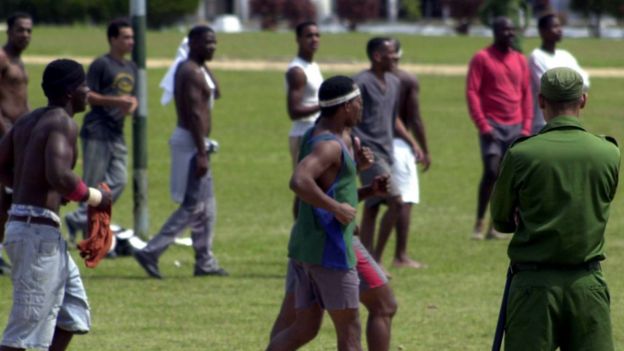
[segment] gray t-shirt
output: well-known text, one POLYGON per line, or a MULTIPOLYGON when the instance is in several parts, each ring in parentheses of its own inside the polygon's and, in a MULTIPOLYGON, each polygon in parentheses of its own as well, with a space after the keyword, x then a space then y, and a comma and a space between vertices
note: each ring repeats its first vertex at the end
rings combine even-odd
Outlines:
POLYGON ((362 145, 370 147, 377 157, 381 157, 389 164, 393 164, 393 141, 395 121, 397 113, 400 82, 397 77, 390 73, 385 73, 386 87, 384 91, 374 75, 370 70, 365 70, 356 75, 353 79, 360 89, 363 102, 363 113, 362 120, 353 130, 354 134, 361 139, 362 145))
MULTIPOLYGON (((127 60, 120 61, 113 59, 108 53, 96 59, 90 66, 87 75, 87 84, 91 91, 108 96, 135 95, 135 85, 137 73, 136 65, 132 62, 127 60)), ((97 106, 93 106, 91 110, 85 117, 81 132, 81 137, 86 138, 104 140, 108 140, 123 139, 123 129, 125 117, 118 108, 114 107, 97 106)))

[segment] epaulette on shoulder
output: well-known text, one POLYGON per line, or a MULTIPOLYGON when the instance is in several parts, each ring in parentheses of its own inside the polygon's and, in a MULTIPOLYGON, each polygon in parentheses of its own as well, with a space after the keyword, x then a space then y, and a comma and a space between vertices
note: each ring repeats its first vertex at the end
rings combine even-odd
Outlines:
POLYGON ((532 136, 523 136, 519 137, 512 143, 510 147, 512 147, 519 143, 523 142, 533 137, 535 135, 530 135, 532 136))
POLYGON ((614 137, 606 135, 600 135, 600 137, 615 145, 617 147, 619 147, 617 140, 614 137))

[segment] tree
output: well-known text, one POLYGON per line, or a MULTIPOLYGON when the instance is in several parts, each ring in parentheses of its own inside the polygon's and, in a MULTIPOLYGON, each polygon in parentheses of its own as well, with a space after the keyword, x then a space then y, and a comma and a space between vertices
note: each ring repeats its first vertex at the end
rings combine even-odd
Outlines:
POLYGON ((601 19, 605 14, 609 14, 621 19, 624 17, 624 0, 572 0, 570 5, 572 9, 582 13, 587 18, 589 18, 589 27, 592 34, 597 37, 601 37, 601 19))
POLYGON ((465 35, 469 34, 469 28, 473 21, 478 16, 479 9, 482 4, 483 0, 467 0, 463 1, 449 0, 443 0, 443 4, 449 9, 449 14, 456 22, 455 30, 458 34, 465 35))
POLYGON ((260 17, 261 21, 261 28, 264 30, 270 29, 272 30, 276 28, 279 20, 282 14, 284 8, 285 0, 250 0, 250 6, 252 14, 260 17))
POLYGON ((288 19, 290 28, 295 28, 297 24, 306 21, 314 21, 316 18, 316 8, 311 0, 286 0, 283 11, 284 17, 288 19))
POLYGON ((336 10, 338 16, 343 19, 347 20, 349 29, 353 31, 356 29, 358 24, 374 18, 378 18, 379 16, 380 7, 379 0, 337 0, 336 5, 337 5, 336 10))

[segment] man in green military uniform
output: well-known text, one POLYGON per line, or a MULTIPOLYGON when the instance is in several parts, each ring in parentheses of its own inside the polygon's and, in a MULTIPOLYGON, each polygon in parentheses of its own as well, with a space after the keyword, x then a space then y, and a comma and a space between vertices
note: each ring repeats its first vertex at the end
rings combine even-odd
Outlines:
POLYGON ((516 29, 516 35, 512 45, 515 50, 522 52, 522 40, 523 34, 529 24, 531 17, 531 10, 529 5, 526 0, 485 0, 479 10, 479 16, 482 23, 488 27, 492 26, 493 20, 497 17, 503 16, 511 19, 516 29))
POLYGON ((539 102, 547 124, 537 135, 519 140, 508 151, 502 163, 501 171, 493 192, 491 209, 494 227, 499 231, 514 233, 508 249, 511 265, 511 281, 505 313, 505 350, 553 350, 559 347, 563 350, 613 350, 609 305, 609 292, 598 262, 604 259, 604 233, 609 213, 610 204, 614 197, 618 180, 620 152, 614 138, 593 135, 584 130, 578 119, 580 110, 585 106, 588 97, 583 92, 583 78, 576 72, 568 68, 555 68, 546 72, 541 79, 539 102))

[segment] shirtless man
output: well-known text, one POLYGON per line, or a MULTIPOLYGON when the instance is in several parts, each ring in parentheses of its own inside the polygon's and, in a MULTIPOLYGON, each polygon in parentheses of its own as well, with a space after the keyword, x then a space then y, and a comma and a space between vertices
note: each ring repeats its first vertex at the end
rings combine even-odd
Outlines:
MULTIPOLYGON (((16 13, 7 18, 7 42, 0 50, 0 139, 4 136, 19 117, 28 112, 27 93, 28 78, 20 55, 27 47, 31 39, 32 27, 32 20, 29 14, 21 13, 16 13)), ((11 271, 9 265, 2 260, 2 245, 8 209, 11 203, 11 192, 3 186, 0 186, 0 274, 11 271)))
POLYGON ((76 140, 78 128, 72 117, 75 113, 84 111, 88 92, 84 70, 80 64, 71 60, 57 60, 50 63, 44 71, 42 85, 45 94, 48 98, 48 106, 36 110, 20 118, 0 143, 0 183, 13 189, 14 203, 10 207, 5 242, 8 255, 12 262, 13 305, 0 345, 0 351, 7 351, 31 349, 65 350, 75 333, 87 333, 90 327, 90 314, 85 290, 80 277, 79 271, 67 250, 67 243, 61 238, 59 208, 66 201, 85 201, 91 206, 99 207, 110 206, 111 200, 110 192, 88 187, 72 170, 76 162, 77 152, 76 140), (28 315, 35 315, 41 318, 23 318, 28 315))
POLYGON ((212 60, 217 43, 214 31, 209 26, 197 25, 188 34, 190 52, 187 60, 180 63, 175 73, 174 94, 178 119, 178 124, 170 140, 172 155, 172 196, 180 200, 181 205, 169 218, 156 236, 152 238, 144 249, 135 252, 135 258, 149 276, 159 279, 163 277, 158 268, 158 259, 162 254, 187 227, 191 227, 191 234, 196 261, 193 276, 227 276, 228 274, 219 264, 212 252, 212 245, 216 215, 216 203, 214 195, 212 176, 209 165, 210 144, 208 138, 211 131, 212 107, 215 97, 215 85, 208 82, 206 77, 208 73, 204 62, 212 60), (182 162, 180 167, 176 167, 177 162, 182 162))

